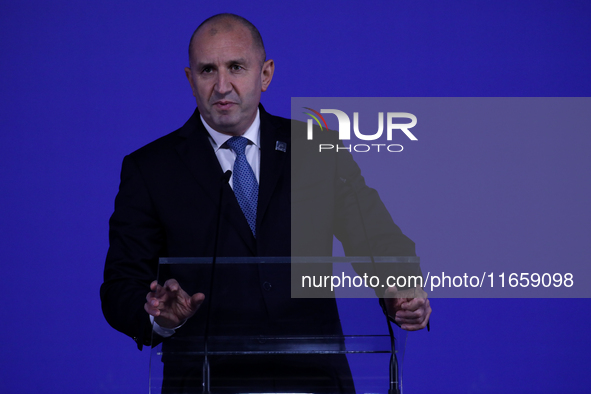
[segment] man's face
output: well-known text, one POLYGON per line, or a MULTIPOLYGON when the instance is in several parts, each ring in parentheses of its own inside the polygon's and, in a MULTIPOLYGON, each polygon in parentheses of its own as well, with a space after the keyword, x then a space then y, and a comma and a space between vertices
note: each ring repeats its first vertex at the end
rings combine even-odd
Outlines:
POLYGON ((191 68, 185 68, 200 113, 209 126, 221 133, 232 135, 242 135, 254 121, 261 94, 270 84, 274 69, 273 61, 269 60, 263 63, 261 52, 253 43, 251 33, 243 26, 237 23, 220 25, 216 23, 202 27, 193 39, 192 47, 191 68))

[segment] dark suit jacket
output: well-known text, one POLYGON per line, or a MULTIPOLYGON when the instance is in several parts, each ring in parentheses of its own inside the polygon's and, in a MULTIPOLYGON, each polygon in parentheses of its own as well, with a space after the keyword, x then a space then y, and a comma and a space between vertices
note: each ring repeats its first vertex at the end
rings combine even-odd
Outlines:
MULTIPOLYGON (((260 256, 331 255, 333 233, 340 239, 348 255, 414 255, 414 245, 393 222, 375 191, 366 186, 357 166, 346 151, 335 154, 317 153, 305 139, 305 128, 297 123, 292 124, 290 120, 268 115, 261 106, 261 150, 259 204, 257 214, 257 238, 253 237, 230 186, 224 186, 218 256, 260 256), (373 223, 366 237, 363 233, 363 221, 373 223), (277 140, 288 144, 285 152, 276 149, 277 140)), ((215 227, 222 171, 197 110, 184 126, 125 157, 121 173, 121 183, 110 222, 110 246, 107 257, 101 294, 104 316, 113 327, 133 338, 139 346, 150 343, 151 331, 149 317, 143 308, 151 281, 156 278, 159 257, 213 256, 215 227)), ((261 265, 240 267, 216 271, 215 295, 212 310, 212 334, 312 334, 341 334, 335 299, 290 299, 290 272, 280 267, 261 265)), ((175 335, 202 330, 206 307, 202 307, 175 335)), ((200 290, 208 297, 209 275, 205 272, 184 284, 190 294, 200 290)), ((336 134, 319 135, 324 141, 336 143, 336 134)))

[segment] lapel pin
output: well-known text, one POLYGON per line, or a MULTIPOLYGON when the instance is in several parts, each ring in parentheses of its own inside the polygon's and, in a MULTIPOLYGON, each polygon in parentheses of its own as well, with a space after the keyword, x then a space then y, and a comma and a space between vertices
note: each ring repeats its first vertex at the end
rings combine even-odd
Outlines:
POLYGON ((275 149, 279 151, 286 152, 287 144, 284 142, 280 141, 276 141, 276 145, 275 149))

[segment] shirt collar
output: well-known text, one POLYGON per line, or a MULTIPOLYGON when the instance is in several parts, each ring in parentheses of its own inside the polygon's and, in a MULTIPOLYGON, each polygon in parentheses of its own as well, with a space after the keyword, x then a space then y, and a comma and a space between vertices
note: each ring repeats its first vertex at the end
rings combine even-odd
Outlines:
MULTIPOLYGON (((257 109, 257 113, 255 118, 253 122, 247 130, 242 136, 248 139, 250 143, 256 145, 260 150, 260 115, 258 107, 257 109)), ((204 120, 200 114, 200 118, 202 123, 208 132, 213 142, 215 152, 222 147, 228 139, 230 139, 232 136, 225 134, 219 132, 210 127, 204 120)))

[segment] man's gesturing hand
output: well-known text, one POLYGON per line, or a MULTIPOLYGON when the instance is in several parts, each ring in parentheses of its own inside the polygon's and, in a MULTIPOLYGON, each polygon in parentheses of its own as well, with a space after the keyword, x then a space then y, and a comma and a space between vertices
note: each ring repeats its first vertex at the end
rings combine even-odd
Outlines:
POLYGON ((144 306, 145 311, 154 316, 155 321, 160 327, 167 328, 175 328, 195 314, 205 297, 203 293, 196 293, 191 297, 183 290, 175 279, 170 279, 165 282, 163 286, 158 285, 157 281, 152 282, 150 286, 151 292, 146 295, 147 301, 144 306))
POLYGON ((423 329, 429 321, 430 314, 432 312, 427 294, 423 289, 419 287, 412 289, 398 291, 396 287, 391 287, 386 290, 384 297, 387 313, 403 330, 414 331, 423 329))

